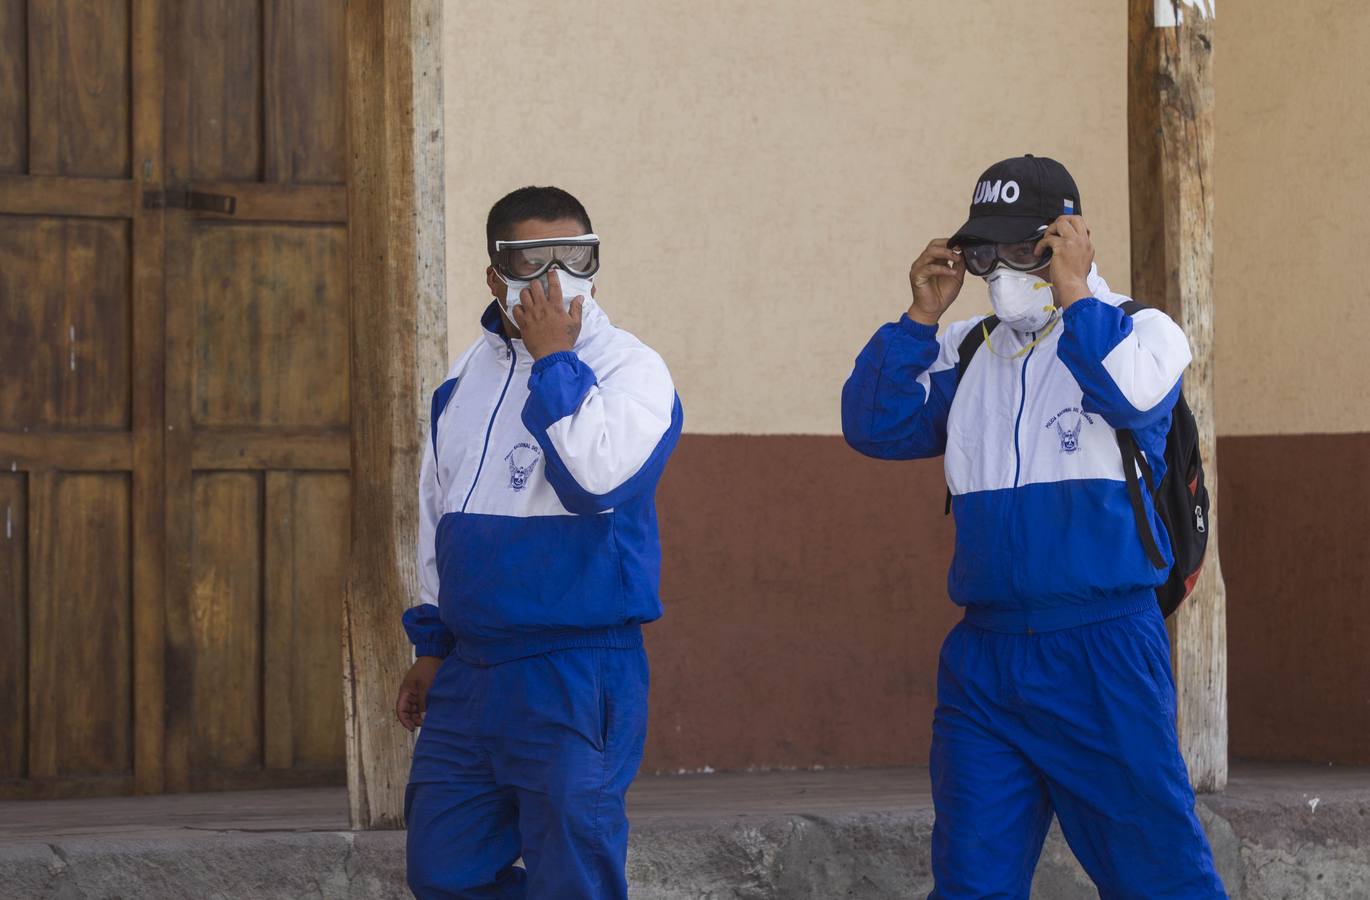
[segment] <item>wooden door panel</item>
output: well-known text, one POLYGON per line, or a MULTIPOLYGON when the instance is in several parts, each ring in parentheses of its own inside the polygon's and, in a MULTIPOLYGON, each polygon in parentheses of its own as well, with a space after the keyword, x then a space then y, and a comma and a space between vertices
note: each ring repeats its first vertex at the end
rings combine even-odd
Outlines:
POLYGON ((0 216, 0 315, 0 377, 15 388, 0 392, 0 430, 59 429, 68 430, 127 429, 130 422, 130 232, 127 221, 8 216, 0 216))
MULTIPOLYGON (((202 770, 241 770, 261 766, 261 477, 254 473, 201 473, 194 477, 192 506, 193 526, 191 547, 193 580, 190 601, 191 644, 188 656, 192 689, 189 711, 194 730, 190 751, 192 768, 202 770)), ((172 672, 172 679, 186 674, 172 672)))
POLYGON ((189 88, 194 115, 189 122, 190 176, 197 180, 236 180, 257 181, 262 175, 262 27, 260 3, 243 0, 196 0, 184 3, 172 14, 180 19, 175 28, 185 42, 192 61, 189 88))
POLYGON ((29 105, 33 112, 29 125, 29 174, 117 178, 129 178, 131 167, 131 73, 130 44, 131 9, 128 0, 49 0, 28 3, 29 105))
POLYGON ((194 343, 194 426, 201 428, 248 426, 256 428, 295 427, 345 428, 349 418, 346 230, 339 228, 258 225, 207 225, 197 228, 193 238, 194 343))
POLYGON ((334 0, 267 0, 263 3, 266 83, 266 124, 265 181, 301 184, 344 184, 346 168, 344 119, 345 99, 345 52, 344 29, 345 5, 334 0))
POLYGON ((31 716, 55 719, 57 735, 56 775, 60 776, 132 773, 132 698, 131 482, 127 473, 65 473, 57 478, 53 509, 59 527, 52 537, 48 596, 35 596, 32 602, 50 607, 44 632, 34 635, 34 644, 52 656, 55 679, 49 694, 56 704, 52 710, 33 709, 31 716))
POLYGON ((266 736, 267 765, 272 768, 340 769, 344 764, 342 697, 338 689, 342 668, 340 639, 341 610, 350 540, 350 480, 345 473, 273 472, 267 474, 266 511, 266 736))
POLYGON ((24 173, 27 168, 27 152, 28 136, 26 0, 0 0, 0 173, 24 173))
POLYGON ((26 475, 17 472, 0 474, 0 614, 0 779, 17 779, 25 776, 28 733, 27 704, 28 627, 27 622, 27 516, 26 475))
POLYGON ((162 460, 161 212, 143 207, 143 192, 161 185, 162 0, 0 0, 0 378, 7 387, 0 400, 0 580, 0 796, 44 797, 160 788, 161 719, 160 682, 160 540, 162 460))

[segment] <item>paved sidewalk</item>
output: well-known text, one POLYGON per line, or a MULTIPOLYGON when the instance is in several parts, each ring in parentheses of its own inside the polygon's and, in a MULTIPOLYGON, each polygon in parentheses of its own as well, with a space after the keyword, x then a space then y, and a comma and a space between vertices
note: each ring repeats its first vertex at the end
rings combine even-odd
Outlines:
MULTIPOLYGON (((403 887, 403 833, 347 831, 345 793, 339 788, 0 804, 0 898, 322 898, 387 898, 408 896, 403 887)), ((635 900, 896 898, 925 896, 930 886, 927 845, 933 819, 925 769, 665 775, 640 779, 630 796, 634 833, 629 869, 635 900)), ((1226 794, 1202 798, 1199 809, 1233 897, 1370 900, 1370 770, 1311 767, 1237 766, 1226 794)), ((1054 830, 1039 868, 1033 898, 1067 900, 1097 896, 1054 830)))

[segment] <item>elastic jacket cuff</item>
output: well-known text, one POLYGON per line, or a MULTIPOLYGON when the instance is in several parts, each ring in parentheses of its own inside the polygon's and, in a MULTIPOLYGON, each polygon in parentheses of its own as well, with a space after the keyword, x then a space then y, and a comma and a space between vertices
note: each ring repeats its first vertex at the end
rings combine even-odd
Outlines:
POLYGON ((915 321, 905 312, 897 323, 903 331, 913 337, 925 339, 935 339, 939 329, 937 325, 929 325, 915 321))
POLYGON ((416 657, 433 657, 445 659, 452 651, 455 642, 423 642, 415 645, 415 653, 416 657))
POLYGON ((574 350, 566 350, 546 355, 534 362, 531 370, 533 374, 539 374, 559 362, 564 362, 574 366, 579 363, 579 358, 574 350))

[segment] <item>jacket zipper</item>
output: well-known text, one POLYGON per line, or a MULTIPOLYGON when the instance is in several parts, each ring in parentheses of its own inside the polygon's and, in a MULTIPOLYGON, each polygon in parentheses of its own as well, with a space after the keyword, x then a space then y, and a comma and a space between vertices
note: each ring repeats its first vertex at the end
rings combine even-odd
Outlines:
POLYGON ((517 354, 510 341, 506 338, 505 342, 510 356, 509 372, 499 398, 488 423, 482 452, 475 477, 461 508, 461 512, 464 513, 478 483, 486 456, 494 424, 512 379, 517 364, 517 354))
POLYGON ((1018 413, 1015 422, 1014 444, 1015 448, 1015 472, 1014 489, 1019 486, 1021 475, 1021 454, 1020 439, 1021 421, 1025 407, 1026 399, 1026 375, 1028 363, 1035 350, 1035 345, 1028 353, 1024 359, 1021 375, 1021 385, 1022 391, 1018 413))
MULTIPOLYGON (((1026 406, 1027 388, 1026 378, 1028 362, 1035 351, 1035 345, 1024 358, 1021 374, 1021 394, 1018 413, 1015 419, 1014 441, 1015 459, 1015 469, 1014 488, 1010 495, 1009 506, 1009 523, 1016 520, 1017 489, 1021 479, 1021 447, 1020 436, 1022 416, 1026 406)), ((1016 598, 1018 593, 1016 581, 1012 574, 1016 569, 1014 562, 1018 549, 1013 540, 1013 529, 1010 529, 1009 541, 1010 573, 1010 589, 1016 598)), ((1035 332, 1031 337, 1035 340, 1035 332)))

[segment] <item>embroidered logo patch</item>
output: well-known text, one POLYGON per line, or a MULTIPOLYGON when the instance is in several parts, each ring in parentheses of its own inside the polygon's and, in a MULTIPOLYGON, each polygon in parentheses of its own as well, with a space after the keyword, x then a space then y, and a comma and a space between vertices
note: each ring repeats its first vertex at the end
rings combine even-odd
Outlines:
POLYGON ((1072 454, 1079 450, 1079 441, 1083 426, 1087 423, 1092 425, 1094 421, 1092 417, 1076 406, 1062 410, 1048 420, 1045 427, 1049 429, 1054 428, 1060 443, 1061 453, 1072 454))
POLYGON ((541 458, 541 450, 538 446, 524 442, 520 442, 504 457, 509 466, 510 476, 509 487, 516 492, 521 491, 527 486, 528 480, 541 458))

